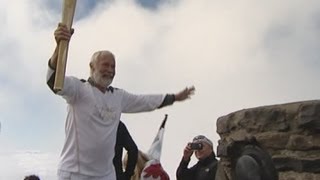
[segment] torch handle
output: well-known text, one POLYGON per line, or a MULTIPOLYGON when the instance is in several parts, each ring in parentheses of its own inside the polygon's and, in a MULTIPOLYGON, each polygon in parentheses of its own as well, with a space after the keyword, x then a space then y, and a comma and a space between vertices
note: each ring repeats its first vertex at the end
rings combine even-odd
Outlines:
MULTIPOLYGON (((58 56, 56 70, 54 86, 54 91, 59 91, 63 89, 67 60, 69 44, 69 42, 65 40, 61 40, 59 43, 58 48, 58 56)), ((75 10, 77 0, 64 0, 62 16, 62 24, 65 24, 70 31, 72 26, 75 10)))

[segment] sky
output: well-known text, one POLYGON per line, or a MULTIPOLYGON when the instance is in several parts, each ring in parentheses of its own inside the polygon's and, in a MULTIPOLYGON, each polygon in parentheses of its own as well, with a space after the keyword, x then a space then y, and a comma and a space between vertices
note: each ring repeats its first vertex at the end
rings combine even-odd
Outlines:
MULTIPOLYGON (((196 89, 195 96, 184 102, 178 102, 171 106, 151 112, 134 114, 123 114, 122 118, 141 151, 147 151, 150 146, 165 115, 168 114, 161 159, 163 166, 168 172, 171 178, 175 180, 175 171, 181 159, 184 147, 194 136, 202 134, 211 139, 216 147, 220 136, 216 133, 216 120, 220 117, 239 110, 261 106, 317 99, 320 95, 319 75, 320 61, 319 49, 320 45, 320 0, 270 0, 266 1, 246 0, 229 1, 207 0, 78 0, 74 24, 75 32, 70 43, 66 74, 85 79, 89 76, 89 60, 93 52, 104 49, 111 50, 115 55, 117 60, 116 75, 112 85, 139 94, 158 93, 176 93, 188 86, 194 85, 196 89)), ((0 0, 0 121, 1 125, 0 138, 0 179, 21 180, 25 175, 36 174, 46 180, 56 180, 57 166, 64 139, 64 126, 66 114, 66 103, 62 98, 53 94, 46 85, 47 64, 55 46, 53 32, 61 18, 62 1, 40 0, 0 0)), ((197 161, 193 156, 191 164, 197 161)))

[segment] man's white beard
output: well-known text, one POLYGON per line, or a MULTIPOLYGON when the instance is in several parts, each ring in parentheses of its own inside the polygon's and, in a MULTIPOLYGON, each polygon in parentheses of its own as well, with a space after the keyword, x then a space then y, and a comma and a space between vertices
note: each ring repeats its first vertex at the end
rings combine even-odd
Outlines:
POLYGON ((93 71, 92 78, 93 80, 95 84, 96 84, 103 87, 107 87, 112 83, 113 79, 111 78, 103 78, 100 72, 95 71, 94 73, 93 71))

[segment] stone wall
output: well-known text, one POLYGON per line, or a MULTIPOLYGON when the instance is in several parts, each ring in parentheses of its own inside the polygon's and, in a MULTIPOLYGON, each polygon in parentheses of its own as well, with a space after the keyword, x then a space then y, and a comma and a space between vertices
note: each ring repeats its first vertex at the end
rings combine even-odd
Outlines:
POLYGON ((217 150, 217 155, 221 158, 221 163, 224 167, 224 172, 227 178, 223 179, 230 179, 230 168, 231 164, 230 155, 227 150, 235 142, 247 142, 254 137, 271 156, 275 166, 279 173, 279 180, 320 180, 320 101, 316 100, 314 101, 307 101, 276 105, 259 107, 246 109, 231 113, 225 116, 218 118, 217 123, 217 132, 220 136, 219 144, 217 150))

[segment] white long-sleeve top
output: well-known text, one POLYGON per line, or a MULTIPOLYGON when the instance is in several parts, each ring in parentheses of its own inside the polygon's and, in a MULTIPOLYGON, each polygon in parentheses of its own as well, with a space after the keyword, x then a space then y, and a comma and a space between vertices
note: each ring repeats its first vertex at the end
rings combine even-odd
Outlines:
MULTIPOLYGON (((117 127, 120 120, 121 113, 131 113, 147 111, 152 111, 160 106, 164 99, 165 95, 137 95, 131 94, 121 89, 114 89, 113 92, 107 91, 103 93, 88 82, 83 82, 74 77, 65 77, 64 86, 62 90, 57 93, 65 99, 68 105, 66 122, 65 127, 65 133, 66 137, 62 151, 59 166, 59 170, 77 173, 92 176, 106 176, 110 179, 116 179, 113 163, 117 127)), ((47 77, 47 83, 54 74, 54 70, 49 67, 47 77)))

